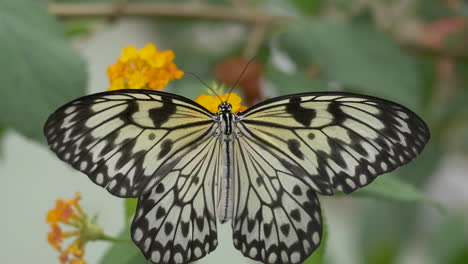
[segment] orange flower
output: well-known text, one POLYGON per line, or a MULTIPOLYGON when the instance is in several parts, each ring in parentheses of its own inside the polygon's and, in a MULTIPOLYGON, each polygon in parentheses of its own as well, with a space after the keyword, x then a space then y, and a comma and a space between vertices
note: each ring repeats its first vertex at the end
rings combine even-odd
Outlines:
POLYGON ((116 63, 108 67, 107 72, 108 77, 111 84, 108 90, 133 89, 162 89, 172 80, 181 78, 184 74, 175 64, 173 61, 175 57, 173 50, 158 51, 156 47, 151 43, 138 50, 135 46, 128 46, 123 49, 121 53, 121 56, 116 63))
POLYGON ((56 207, 48 212, 46 219, 47 223, 53 224, 59 222, 67 223, 73 218, 75 219, 79 217, 78 214, 82 214, 82 209, 78 203, 81 198, 80 194, 76 193, 75 197, 73 199, 65 200, 60 199, 56 201, 56 207), (75 213, 74 208, 76 211, 75 213))
POLYGON ((78 192, 73 199, 63 200, 59 198, 56 202, 56 206, 47 213, 46 222, 50 224, 51 230, 48 234, 48 241, 60 254, 59 261, 63 264, 87 264, 83 259, 85 246, 88 241, 102 239, 104 236, 102 229, 98 226, 95 219, 89 219, 82 209, 78 202, 82 199, 78 192), (77 237, 66 249, 62 248, 64 240, 71 237, 77 237), (60 224, 73 228, 74 230, 64 233, 60 224))
POLYGON ((48 240, 51 245, 56 249, 60 251, 61 250, 61 246, 60 245, 62 241, 62 231, 60 227, 57 223, 53 223, 50 225, 52 230, 48 233, 48 240))
POLYGON ((248 107, 241 105, 241 103, 242 99, 235 93, 231 93, 229 97, 229 95, 230 94, 222 94, 218 96, 206 94, 202 94, 194 101, 196 102, 204 107, 213 113, 218 112, 218 107, 221 102, 222 99, 223 103, 225 101, 229 98, 228 103, 232 104, 232 111, 233 113, 237 113, 241 111, 245 111, 248 107))

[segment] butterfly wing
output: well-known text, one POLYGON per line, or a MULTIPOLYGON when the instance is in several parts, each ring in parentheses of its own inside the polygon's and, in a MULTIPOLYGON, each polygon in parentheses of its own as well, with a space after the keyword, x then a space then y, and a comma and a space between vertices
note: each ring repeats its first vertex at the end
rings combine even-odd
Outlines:
POLYGON ((247 110, 242 116, 238 126, 242 134, 256 139, 270 149, 274 149, 291 158, 291 162, 283 162, 299 176, 303 174, 306 181, 318 194, 331 195, 334 188, 349 193, 372 182, 378 175, 389 172, 411 161, 422 151, 430 136, 427 126, 417 115, 405 107, 395 103, 374 97, 347 93, 333 92, 335 93, 309 93, 285 96, 266 101, 247 110))
POLYGON ((51 149, 56 153, 58 157, 84 173, 95 183, 106 188, 112 194, 122 197, 138 197, 147 192, 160 181, 185 154, 214 133, 215 125, 210 112, 194 102, 183 97, 163 92, 143 90, 122 90, 95 94, 83 97, 69 103, 60 108, 50 116, 44 128, 44 132, 51 149))
POLYGON ((180 160, 161 182, 148 193, 139 199, 136 215, 132 224, 132 237, 134 241, 140 248, 145 256, 154 263, 162 264, 171 263, 180 264, 194 261, 201 258, 217 247, 216 220, 217 186, 221 165, 221 156, 219 138, 215 137, 206 138, 196 149, 191 151, 180 160))
POLYGON ((240 120, 237 124, 238 135, 234 149, 234 169, 236 182, 234 186, 234 215, 232 221, 234 245, 246 256, 269 264, 282 263, 302 263, 319 245, 322 233, 320 206, 316 194, 333 195, 333 188, 349 193, 372 182, 376 176, 390 171, 408 162, 421 152, 429 137, 429 131, 424 122, 415 114, 401 105, 373 97, 346 93, 306 93, 275 98, 259 104, 240 114, 240 120))
POLYGON ((234 247, 238 249, 247 257, 270 264, 283 263, 301 263, 317 249, 320 243, 322 232, 320 205, 315 192, 306 182, 282 163, 287 162, 293 163, 290 159, 277 151, 266 146, 261 142, 251 137, 242 135, 235 142, 233 159, 234 157, 234 209, 232 221, 234 247))

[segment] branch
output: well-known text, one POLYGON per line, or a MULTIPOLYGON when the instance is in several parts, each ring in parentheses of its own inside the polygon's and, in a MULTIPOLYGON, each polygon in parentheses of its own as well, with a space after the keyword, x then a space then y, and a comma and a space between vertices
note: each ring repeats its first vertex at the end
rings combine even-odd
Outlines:
MULTIPOLYGON (((50 3, 48 6, 50 12, 60 18, 95 17, 106 17, 113 18, 125 16, 175 18, 198 18, 206 20, 210 20, 250 24, 254 26, 251 34, 254 38, 249 43, 244 55, 250 55, 255 52, 263 38, 266 30, 271 24, 287 24, 293 22, 298 19, 290 16, 277 15, 245 7, 220 7, 197 2, 179 4, 167 3, 127 3, 123 4, 103 3, 50 3)), ((397 40, 403 47, 425 53, 432 53, 444 55, 448 55, 459 58, 468 58, 468 52, 449 49, 425 47, 418 39, 397 39, 397 40)))
POLYGON ((50 3, 48 6, 50 12, 60 18, 89 17, 103 17, 126 16, 138 16, 178 18, 202 18, 208 20, 228 21, 242 23, 250 23, 254 24, 259 23, 265 24, 278 23, 286 23, 292 21, 293 18, 285 16, 271 14, 253 9, 243 8, 220 7, 211 5, 191 4, 153 3, 130 3, 122 5, 118 5, 110 3, 50 3))

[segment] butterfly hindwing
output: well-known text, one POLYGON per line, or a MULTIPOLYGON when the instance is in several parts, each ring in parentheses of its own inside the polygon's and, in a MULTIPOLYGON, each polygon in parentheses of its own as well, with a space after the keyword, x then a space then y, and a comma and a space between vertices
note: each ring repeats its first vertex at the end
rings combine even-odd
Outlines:
POLYGON ((374 97, 338 92, 328 93, 310 93, 284 96, 265 101, 249 109, 241 115, 241 121, 238 126, 243 133, 250 137, 254 138, 270 149, 275 149, 292 159, 291 165, 299 175, 305 171, 309 176, 306 182, 317 192, 324 195, 331 195, 334 188, 349 193, 372 182, 376 176, 393 170, 398 167, 407 163, 420 153, 429 139, 429 130, 423 121, 414 113, 401 105, 374 97))
POLYGON ((203 141, 199 146, 188 153, 151 191, 139 199, 136 215, 132 224, 132 238, 146 257, 154 263, 163 264, 182 264, 197 260, 215 249, 217 245, 216 220, 217 194, 217 184, 220 173, 221 163, 221 157, 220 146, 218 138, 212 137, 203 141))
POLYGON ((97 184, 108 189, 112 194, 123 197, 137 197, 146 192, 168 172, 177 160, 204 138, 210 136, 215 130, 210 112, 189 100, 182 97, 162 92, 141 90, 121 90, 90 95, 83 97, 63 106, 50 116, 45 126, 44 131, 51 149, 63 160, 88 175, 91 180, 97 184))
POLYGON ((242 252, 245 256, 268 264, 291 263, 301 263, 319 247, 322 233, 320 205, 315 192, 305 181, 306 175, 297 175, 285 166, 281 160, 289 161, 289 158, 274 150, 270 149, 260 142, 248 136, 239 136, 234 147, 234 170, 235 174, 234 195, 234 211, 232 221, 234 246, 242 252))

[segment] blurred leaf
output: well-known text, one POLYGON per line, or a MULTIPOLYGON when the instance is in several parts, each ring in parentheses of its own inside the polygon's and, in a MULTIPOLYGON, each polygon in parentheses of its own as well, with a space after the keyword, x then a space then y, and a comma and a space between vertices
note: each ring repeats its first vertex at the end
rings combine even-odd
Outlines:
POLYGON ((126 198, 125 201, 125 220, 127 224, 127 221, 131 222, 136 212, 137 205, 138 201, 138 198, 126 198))
POLYGON ((431 55, 419 56, 419 66, 422 77, 422 86, 424 87, 421 94, 422 100, 422 104, 425 108, 432 103, 433 97, 435 92, 436 78, 437 74, 436 73, 436 69, 434 65, 438 56, 431 55))
POLYGON ((318 15, 321 10, 323 6, 323 0, 292 0, 291 2, 298 8, 308 15, 318 15))
POLYGON ((292 94, 296 93, 305 92, 315 92, 322 91, 326 90, 327 85, 323 81, 316 79, 311 79, 307 77, 305 73, 301 72, 295 73, 286 73, 281 71, 277 69, 271 65, 266 66, 264 77, 272 83, 280 95, 292 94))
POLYGON ((3 140, 4 140, 3 138, 6 131, 6 127, 4 127, 4 126, 0 124, 0 158, 2 158, 4 154, 3 149, 3 140))
MULTIPOLYGON (((45 35, 49 35, 54 37, 63 36, 64 29, 62 25, 56 21, 53 17, 49 15, 46 8, 35 0, 16 0, 14 1, 0 1, 0 17, 3 19, 0 21, 1 29, 0 31, 3 35, 6 30, 6 32, 20 34, 25 32, 8 31, 12 28, 21 31, 25 31, 25 28, 29 29, 30 33, 38 32, 40 34, 45 35)), ((34 41, 28 44, 35 44, 34 41)), ((3 40, 8 40, 4 36, 3 40)))
POLYGON ((382 199, 394 201, 413 202, 426 202, 436 207, 440 212, 445 212, 444 207, 438 202, 427 198, 425 194, 414 186, 394 176, 389 175, 385 175, 377 178, 372 183, 356 192, 351 195, 358 196, 382 199))
POLYGON ((309 20, 291 26, 285 33, 280 36, 280 45, 302 69, 313 63, 319 64, 322 70, 320 77, 326 80, 339 82, 346 87, 351 87, 350 91, 378 96, 399 102, 415 110, 419 107, 421 90, 420 72, 413 58, 403 53, 395 41, 383 34, 378 32, 370 25, 362 23, 346 25, 329 23, 321 20, 309 20))
POLYGON ((328 227, 326 219, 322 209, 322 217, 323 227, 322 238, 320 246, 314 253, 303 262, 303 264, 323 264, 324 262, 325 251, 327 246, 328 234, 328 227))
POLYGON ((33 0, 0 1, 0 45, 0 67, 3 71, 0 75, 0 82, 3 87, 0 91, 0 97, 4 99, 0 105, 0 112, 5 113, 0 116, 0 123, 13 128, 25 136, 43 142, 42 129, 47 117, 59 106, 84 94, 86 85, 86 75, 84 61, 71 48, 65 39, 61 25, 53 19, 40 4, 33 0))
MULTIPOLYGON (((208 94, 207 89, 203 83, 202 83, 192 75, 186 73, 182 79, 175 81, 173 81, 171 86, 166 91, 177 94, 188 98, 194 100, 201 94, 208 94)), ((206 75, 199 76, 203 81, 209 85, 211 82, 206 75)))
POLYGON ((438 228, 435 228, 436 231, 432 240, 431 254, 431 258, 435 260, 434 263, 440 263, 455 264, 468 263, 468 246, 467 217, 462 214, 457 214, 445 218, 438 228))
MULTIPOLYGON (((129 241, 130 242, 114 242, 113 246, 105 253, 101 259, 100 264, 145 264, 149 263, 145 258, 138 247, 134 243, 129 241)), ((126 237, 131 238, 129 233, 130 227, 126 226, 119 236, 120 237, 126 237)))
POLYGON ((389 241, 382 240, 377 243, 370 246, 372 247, 367 248, 367 253, 364 257, 365 259, 365 263, 374 264, 378 263, 379 264, 390 264, 394 263, 395 259, 397 258, 398 252, 397 253, 398 248, 390 241, 389 241))
POLYGON ((240 51, 240 47, 244 47, 247 34, 242 34, 242 26, 203 21, 192 19, 175 20, 157 19, 154 24, 157 31, 161 36, 168 36, 158 40, 158 48, 163 49, 170 48, 176 54, 175 63, 180 66, 182 70, 194 72, 201 77, 205 75, 211 79, 213 78, 212 71, 215 65, 228 56, 240 51), (190 45, 187 45, 187 40, 190 40, 190 45))
POLYGON ((357 14, 352 17, 352 22, 355 24, 360 24, 358 23, 367 24, 372 24, 374 21, 374 15, 372 10, 369 5, 369 7, 364 8, 357 13, 357 14))
POLYGON ((426 20, 433 20, 442 17, 446 17, 451 16, 455 13, 452 11, 447 9, 444 5, 444 1, 436 0, 418 0, 419 7, 417 11, 419 11, 418 13, 423 16, 426 20))
MULTIPOLYGON (((375 264, 374 259, 378 257, 382 263, 388 263, 384 261, 391 261, 403 249, 407 246, 406 242, 415 230, 419 230, 414 226, 419 224, 418 220, 420 203, 397 203, 385 200, 375 201, 370 200, 368 205, 365 209, 360 217, 359 225, 362 230, 359 237, 360 245, 358 254, 365 257, 366 261, 362 264, 375 264), (387 260, 382 259, 387 256, 387 260)), ((435 142, 430 142, 416 160, 392 172, 393 175, 403 179, 417 188, 422 188, 426 182, 428 182, 436 169, 439 165, 441 159, 445 153, 443 148, 435 142)))
POLYGON ((77 37, 84 37, 88 36, 93 32, 95 28, 97 23, 96 20, 86 19, 74 19, 69 21, 65 22, 65 32, 66 36, 70 38, 77 37))
POLYGON ((334 3, 337 7, 345 9, 349 9, 355 4, 356 0, 335 0, 334 3))

